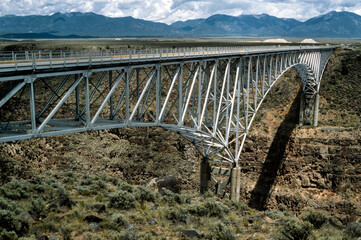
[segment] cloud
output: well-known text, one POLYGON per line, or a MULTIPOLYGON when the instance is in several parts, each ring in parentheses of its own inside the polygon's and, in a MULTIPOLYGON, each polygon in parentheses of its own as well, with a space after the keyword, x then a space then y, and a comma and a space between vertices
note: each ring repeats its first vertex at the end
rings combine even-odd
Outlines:
POLYGON ((305 0, 301 1, 297 0, 219 0, 134 0, 31 0, 1 0, 0 5, 0 16, 11 14, 18 15, 29 15, 33 14, 48 15, 58 12, 93 12, 111 17, 119 17, 130 16, 141 19, 171 23, 179 20, 183 20, 208 17, 214 14, 226 14, 230 15, 251 14, 258 14, 265 13, 279 17, 290 18, 295 18, 299 20, 306 20, 310 18, 333 10, 344 11, 350 11, 361 15, 361 2, 357 0, 305 0))

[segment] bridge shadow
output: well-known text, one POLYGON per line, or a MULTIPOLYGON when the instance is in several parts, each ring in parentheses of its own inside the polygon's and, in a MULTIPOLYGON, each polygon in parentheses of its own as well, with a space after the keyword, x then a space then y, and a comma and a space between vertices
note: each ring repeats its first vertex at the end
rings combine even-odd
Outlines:
POLYGON ((293 130, 296 128, 299 122, 299 115, 300 103, 302 88, 298 93, 296 97, 284 119, 279 127, 270 147, 260 175, 254 188, 251 192, 251 196, 248 205, 253 208, 260 210, 266 210, 266 205, 271 194, 272 188, 274 185, 281 166, 284 160, 284 155, 293 130))

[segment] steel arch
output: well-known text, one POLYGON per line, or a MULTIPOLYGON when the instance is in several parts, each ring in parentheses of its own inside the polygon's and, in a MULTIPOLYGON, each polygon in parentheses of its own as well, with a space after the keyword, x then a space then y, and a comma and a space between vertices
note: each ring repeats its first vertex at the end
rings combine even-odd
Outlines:
MULTIPOLYGON (((157 50, 152 52, 131 52, 116 57, 116 53, 101 54, 101 58, 93 53, 84 54, 87 58, 78 53, 73 53, 67 58, 64 52, 59 55, 60 60, 53 57, 55 53, 49 53, 49 59, 40 54, 30 53, 23 54, 24 58, 19 60, 20 53, 12 53, 12 59, 6 59, 6 54, 1 55, 3 59, 0 63, 0 82, 9 85, 0 96, 0 110, 5 111, 5 107, 14 104, 14 99, 27 102, 30 107, 26 109, 28 118, 13 119, 13 115, 9 118, 2 116, 0 120, 0 142, 52 136, 61 134, 122 127, 143 126, 159 126, 178 133, 193 143, 205 158, 214 161, 226 162, 238 167, 243 145, 254 118, 264 99, 274 84, 285 71, 292 67, 297 69, 302 79, 303 96, 300 123, 308 123, 313 119, 313 124, 317 126, 318 96, 322 74, 329 58, 332 54, 334 47, 256 47, 252 48, 222 48, 157 50), (51 94, 45 104, 39 101, 38 87, 40 82, 51 94), (54 84, 54 78, 63 77, 59 84, 54 84), (69 114, 61 114, 65 107, 69 114), (24 99, 23 94, 27 86, 28 90, 24 99)), ((16 112, 18 106, 12 106, 16 112)))

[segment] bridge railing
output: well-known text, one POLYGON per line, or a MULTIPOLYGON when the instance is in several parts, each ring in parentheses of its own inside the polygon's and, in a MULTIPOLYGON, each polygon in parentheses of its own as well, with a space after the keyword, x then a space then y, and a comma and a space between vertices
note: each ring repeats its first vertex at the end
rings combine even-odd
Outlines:
POLYGON ((59 66, 86 65, 120 62, 126 61, 127 62, 157 60, 176 58, 189 58, 203 56, 216 56, 254 53, 272 51, 279 51, 307 49, 313 49, 328 48, 330 47, 310 46, 247 46, 245 47, 206 47, 184 48, 130 49, 111 50, 89 51, 28 51, 18 52, 14 51, 10 52, 0 52, 0 71, 8 71, 22 69, 50 68, 59 66))

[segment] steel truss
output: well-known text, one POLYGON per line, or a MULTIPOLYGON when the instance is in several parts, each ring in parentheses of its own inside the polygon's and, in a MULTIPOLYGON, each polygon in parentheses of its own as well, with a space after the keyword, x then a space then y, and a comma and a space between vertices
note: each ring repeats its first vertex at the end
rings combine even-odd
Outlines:
POLYGON ((5 142, 70 133, 126 127, 158 126, 180 134, 193 143, 202 155, 208 160, 228 163, 237 168, 245 140, 257 112, 269 91, 284 72, 293 66, 298 70, 302 79, 303 95, 300 123, 310 123, 313 119, 313 124, 317 126, 318 96, 322 74, 329 58, 333 52, 333 48, 312 48, 269 52, 241 53, 237 55, 203 56, 192 59, 180 58, 176 61, 149 61, 144 63, 111 65, 85 69, 65 68, 60 70, 35 72, 13 77, 0 76, 3 91, 0 95, 0 142, 5 142))

